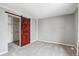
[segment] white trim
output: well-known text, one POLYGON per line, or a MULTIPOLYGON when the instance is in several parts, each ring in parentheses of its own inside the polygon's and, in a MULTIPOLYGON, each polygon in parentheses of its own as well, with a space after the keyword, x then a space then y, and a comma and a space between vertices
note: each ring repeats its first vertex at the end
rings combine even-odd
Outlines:
POLYGON ((21 46, 21 16, 19 19, 19 46, 21 46))
MULTIPOLYGON (((78 35, 79 35, 79 31, 77 32, 77 57, 79 53, 78 52, 79 52, 78 50, 78 46, 79 46, 78 42, 79 43, 79 40, 78 39, 79 39, 79 36, 78 35)), ((79 10, 78 6, 79 7, 79 3, 77 7, 78 9, 77 11, 79 15, 79 11, 78 10, 79 10)), ((79 17, 78 17, 78 22, 79 22, 79 17)), ((79 25, 78 25, 78 30, 79 30, 79 25)), ((79 23, 78 23, 79 24, 79 23)))
MULTIPOLYGON (((51 43, 58 44, 67 46, 71 46, 75 48, 77 47, 74 45, 65 44, 63 43, 53 42, 51 43)), ((50 42, 40 40, 37 41, 40 41, 50 43, 52 42, 50 42)))
POLYGON ((77 36, 77 48, 76 46, 77 51, 76 56, 78 56, 78 51, 79 53, 78 48, 78 34, 77 36))
POLYGON ((9 52, 7 51, 2 51, 4 52, 0 52, 0 55, 2 55, 9 52))
POLYGON ((38 18, 36 21, 36 40, 38 40, 38 18))
POLYGON ((29 43, 32 43, 38 40, 33 40, 29 43))

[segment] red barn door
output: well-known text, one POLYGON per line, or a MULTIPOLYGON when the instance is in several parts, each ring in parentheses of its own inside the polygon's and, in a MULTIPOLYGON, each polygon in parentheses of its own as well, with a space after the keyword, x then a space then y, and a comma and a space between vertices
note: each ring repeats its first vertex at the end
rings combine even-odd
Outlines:
POLYGON ((21 46, 23 46, 30 43, 30 19, 23 17, 21 17, 21 46))

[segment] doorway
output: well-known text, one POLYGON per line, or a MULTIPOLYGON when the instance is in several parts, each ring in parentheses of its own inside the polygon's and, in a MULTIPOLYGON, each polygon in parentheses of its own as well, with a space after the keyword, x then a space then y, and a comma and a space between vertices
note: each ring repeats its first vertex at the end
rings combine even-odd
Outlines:
POLYGON ((12 42, 18 45, 19 47, 20 45, 20 38, 21 34, 20 29, 21 31, 20 26, 20 19, 21 18, 10 15, 8 15, 8 28, 9 38, 8 43, 11 43, 12 42))
POLYGON ((30 44, 30 19, 25 17, 21 16, 18 17, 18 15, 10 13, 9 12, 8 19, 8 24, 9 34, 9 38, 8 43, 11 43, 12 42, 18 45, 19 46, 23 46, 29 44, 30 44), (12 14, 12 15, 11 16, 11 14, 12 14))

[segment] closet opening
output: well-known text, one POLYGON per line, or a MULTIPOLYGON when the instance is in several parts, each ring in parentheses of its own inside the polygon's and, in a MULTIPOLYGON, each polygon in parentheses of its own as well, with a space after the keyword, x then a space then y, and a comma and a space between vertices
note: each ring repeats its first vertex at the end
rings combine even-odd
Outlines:
POLYGON ((8 43, 10 44, 11 43, 15 44, 19 46, 22 44, 20 44, 21 40, 20 42, 21 38, 21 17, 19 17, 15 15, 11 14, 8 14, 8 28, 9 38, 8 43))
POLYGON ((23 46, 29 44, 30 44, 30 19, 25 17, 21 16, 8 12, 5 13, 8 13, 8 26, 9 38, 8 43, 11 43, 12 42, 22 47, 23 46))

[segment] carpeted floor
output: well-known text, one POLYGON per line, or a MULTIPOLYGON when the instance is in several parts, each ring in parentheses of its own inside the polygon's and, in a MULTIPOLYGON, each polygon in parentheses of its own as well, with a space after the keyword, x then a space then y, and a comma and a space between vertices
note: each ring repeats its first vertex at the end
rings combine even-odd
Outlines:
POLYGON ((48 43, 47 42, 37 41, 33 43, 32 44, 21 47, 20 47, 17 45, 13 43, 10 43, 9 46, 9 52, 3 55, 4 56, 75 56, 76 54, 76 49, 73 47, 61 45, 48 43), (71 49, 72 48, 74 49, 71 49))

